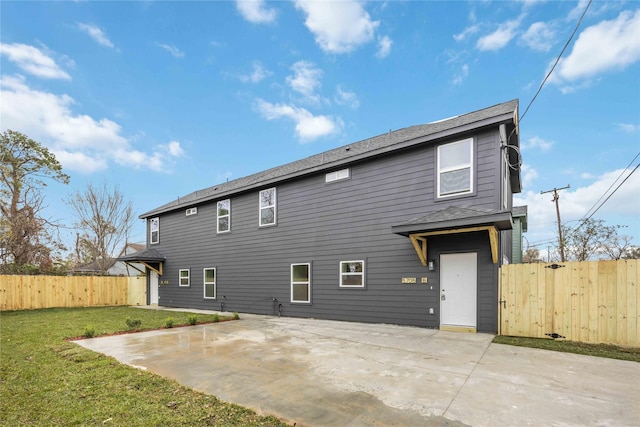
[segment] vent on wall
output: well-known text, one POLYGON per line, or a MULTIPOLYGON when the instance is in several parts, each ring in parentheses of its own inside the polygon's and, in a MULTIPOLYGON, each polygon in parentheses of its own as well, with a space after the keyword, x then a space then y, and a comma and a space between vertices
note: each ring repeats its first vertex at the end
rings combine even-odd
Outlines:
POLYGON ((186 216, 194 215, 197 214, 197 207, 194 207, 186 209, 186 216))

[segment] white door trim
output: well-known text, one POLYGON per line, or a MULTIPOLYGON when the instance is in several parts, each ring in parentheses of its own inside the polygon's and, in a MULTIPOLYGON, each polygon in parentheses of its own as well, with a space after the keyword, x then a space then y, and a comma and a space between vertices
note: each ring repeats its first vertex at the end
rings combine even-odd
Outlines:
POLYGON ((153 271, 149 271, 149 284, 150 290, 149 288, 150 294, 149 292, 150 297, 149 302, 150 305, 157 305, 159 302, 159 278, 157 272, 153 271))
POLYGON ((477 252, 472 252, 463 253, 441 254, 440 259, 440 329, 457 329, 475 331, 477 324, 477 252))

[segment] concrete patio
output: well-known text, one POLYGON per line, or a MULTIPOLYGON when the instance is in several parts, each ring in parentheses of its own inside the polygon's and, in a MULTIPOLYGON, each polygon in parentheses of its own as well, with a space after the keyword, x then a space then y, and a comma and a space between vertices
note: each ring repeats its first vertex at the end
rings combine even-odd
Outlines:
POLYGON ((458 333, 392 325, 351 323, 321 320, 242 315, 242 320, 236 321, 82 340, 77 344, 113 357, 122 362, 172 378, 187 386, 253 409, 262 414, 272 414, 299 426, 384 426, 388 425, 473 426, 640 426, 640 363, 492 344, 493 335, 458 333))

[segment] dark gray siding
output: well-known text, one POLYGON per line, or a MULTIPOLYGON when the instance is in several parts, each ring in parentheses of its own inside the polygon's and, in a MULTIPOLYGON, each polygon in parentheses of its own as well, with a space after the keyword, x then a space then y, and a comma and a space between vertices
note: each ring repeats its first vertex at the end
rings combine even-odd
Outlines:
MULTIPOLYGON (((497 130, 474 135, 476 144, 475 193, 470 196, 436 201, 435 184, 435 146, 431 144, 353 164, 350 179, 326 184, 324 172, 277 185, 277 226, 259 228, 258 223, 258 190, 231 196, 231 233, 216 234, 216 202, 199 205, 197 215, 186 216, 184 210, 160 215, 160 243, 152 246, 165 255, 164 275, 159 279, 169 283, 160 286, 160 305, 166 306, 220 309, 223 302, 226 311, 278 314, 279 308, 283 315, 438 327, 439 322, 439 302, 438 271, 430 272, 421 265, 409 239, 391 233, 392 226, 453 204, 499 210, 500 196, 499 173, 495 173, 499 149, 497 130), (312 263, 312 295, 310 304, 290 303, 290 264, 312 263), (364 260, 366 288, 362 289, 339 288, 339 261, 364 260), (203 299, 203 268, 217 267, 217 299, 203 299), (189 267, 191 274, 190 287, 178 287, 178 270, 189 267), (403 277, 416 277, 418 284, 401 284, 403 277), (436 309, 436 315, 428 315, 429 306, 436 309), (422 277, 428 278, 428 284, 419 284, 422 277)), ((472 250, 478 253, 479 277, 478 308, 478 330, 492 332, 497 329, 496 300, 497 266, 492 264, 486 232, 435 238, 429 241, 429 253, 439 257, 439 253, 472 250)), ((450 142, 467 137, 463 136, 442 142, 450 142)))

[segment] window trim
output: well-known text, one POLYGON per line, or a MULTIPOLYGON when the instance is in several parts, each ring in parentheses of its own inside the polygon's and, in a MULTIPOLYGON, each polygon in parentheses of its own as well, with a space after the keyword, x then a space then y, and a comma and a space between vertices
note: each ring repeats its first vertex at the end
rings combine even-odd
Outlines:
POLYGON ((216 267, 206 267, 208 268, 203 268, 203 298, 206 299, 214 299, 215 301, 217 294, 217 287, 216 283, 217 279, 217 272, 216 267), (206 277, 206 271, 208 270, 213 270, 213 282, 207 282, 206 277), (206 288, 207 284, 213 285, 213 296, 207 296, 206 292, 206 288))
POLYGON ((197 213, 197 207, 190 207, 192 208, 187 208, 185 212, 186 216, 196 215, 197 213))
POLYGON ((311 302, 312 278, 311 279, 312 272, 311 267, 311 263, 292 263, 290 267, 290 284, 291 282, 290 291, 290 302, 293 304, 310 304, 311 302), (294 269, 294 266, 298 266, 301 265, 307 265, 307 281, 302 282, 298 281, 294 281, 293 273, 294 269), (307 300, 294 300, 294 285, 307 285, 307 300))
POLYGON ((179 287, 189 287, 190 285, 190 269, 179 269, 179 279, 178 283, 179 287), (185 278, 186 278, 187 282, 186 284, 182 284, 182 279, 185 278), (185 272, 188 274, 184 277, 182 275, 182 273, 185 272))
POLYGON ((436 151, 436 196, 438 199, 449 198, 474 194, 475 190, 474 186, 475 164, 475 147, 474 138, 471 137, 460 140, 438 145, 436 151), (464 143, 469 142, 469 163, 462 163, 458 164, 453 167, 449 167, 441 170, 440 164, 441 162, 441 149, 451 145, 464 143), (441 175, 445 172, 451 172, 469 168, 469 190, 451 192, 444 194, 441 193, 441 175))
POLYGON ((149 218, 149 243, 152 244, 158 244, 159 242, 159 234, 160 230, 159 221, 159 217, 149 218), (154 240, 153 238, 154 234, 154 230, 156 234, 156 239, 154 240), (154 228, 154 223, 155 225, 155 231, 154 228))
POLYGON ((349 179, 351 175, 350 174, 350 168, 345 168, 339 170, 333 171, 325 174, 325 183, 329 183, 338 181, 343 180, 349 179), (346 175, 343 174, 346 173, 346 175), (341 175, 342 172, 342 177, 341 175))
POLYGON ((260 190, 259 195, 259 227, 274 226, 277 224, 277 192, 276 187, 272 187, 262 190, 260 190), (262 224, 262 216, 261 214, 263 209, 268 209, 273 207, 273 223, 262 224), (273 205, 262 206, 262 193, 266 191, 271 191, 269 190, 273 190, 273 205))
POLYGON ((225 233, 227 233, 231 231, 231 199, 229 198, 217 201, 216 206, 216 230, 218 234, 225 233), (219 204, 222 202, 226 202, 224 201, 228 202, 228 214, 226 215, 219 215, 219 204), (220 219, 227 217, 228 219, 228 226, 227 230, 220 230, 220 219))
POLYGON ((339 261, 339 288, 356 289, 361 289, 366 287, 365 277, 365 260, 364 259, 360 260, 339 261), (342 270, 343 264, 347 264, 350 263, 362 263, 362 271, 353 273, 343 273, 342 270), (362 276, 362 285, 347 285, 343 284, 343 279, 344 275, 351 276, 362 276))

